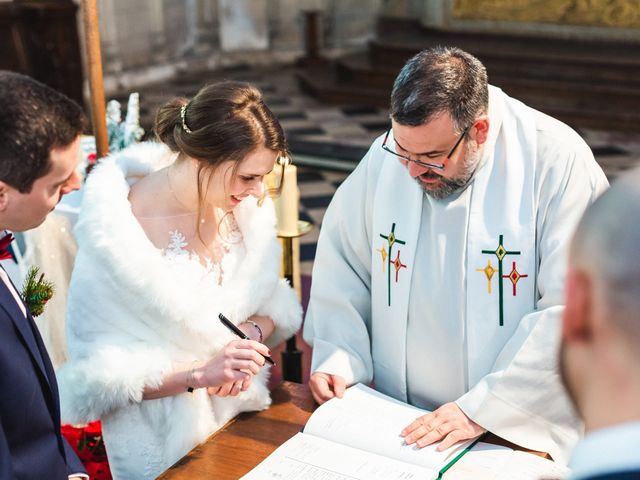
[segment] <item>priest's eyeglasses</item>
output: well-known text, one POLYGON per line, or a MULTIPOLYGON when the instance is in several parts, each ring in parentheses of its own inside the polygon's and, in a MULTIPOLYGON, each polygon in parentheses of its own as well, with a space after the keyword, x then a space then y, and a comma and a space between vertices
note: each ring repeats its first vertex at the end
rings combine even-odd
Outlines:
MULTIPOLYGON (((407 155, 398 153, 388 146, 387 145, 388 138, 392 128, 389 128, 386 133, 383 142, 381 146, 383 150, 394 155, 402 160, 414 163, 421 166, 441 170, 445 169, 445 163, 440 163, 426 162, 412 158, 407 155)), ((449 160, 473 125, 473 123, 463 130, 456 142, 444 159, 449 160)), ((434 155, 435 158, 442 156, 440 155, 434 155)), ((424 155, 431 158, 428 154, 424 155)))

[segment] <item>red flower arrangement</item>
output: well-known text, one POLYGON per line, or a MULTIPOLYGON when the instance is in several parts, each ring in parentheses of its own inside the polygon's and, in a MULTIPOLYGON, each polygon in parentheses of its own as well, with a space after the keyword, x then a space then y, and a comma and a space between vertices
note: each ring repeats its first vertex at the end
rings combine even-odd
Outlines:
POLYGON ((77 427, 70 425, 61 425, 62 434, 66 439, 74 450, 82 462, 92 480, 112 480, 105 448, 103 440, 100 421, 91 422, 83 427, 77 427))

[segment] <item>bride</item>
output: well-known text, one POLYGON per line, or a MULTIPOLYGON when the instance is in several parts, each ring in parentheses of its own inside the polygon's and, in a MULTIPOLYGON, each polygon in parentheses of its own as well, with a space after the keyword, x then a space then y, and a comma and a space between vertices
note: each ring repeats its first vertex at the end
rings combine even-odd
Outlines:
POLYGON ((228 82, 206 86, 190 101, 178 97, 161 108, 156 119, 155 133, 160 143, 139 144, 102 161, 87 180, 80 217, 75 233, 79 247, 69 291, 67 318, 67 332, 70 361, 58 371, 63 422, 82 423, 100 418, 110 466, 114 479, 153 479, 239 412, 266 408, 270 402, 264 356, 271 355, 269 349, 294 333, 301 323, 301 308, 291 287, 278 277, 280 252, 275 232, 275 217, 272 204, 263 189, 263 179, 288 152, 281 126, 263 101, 260 92, 248 84, 228 82), (251 340, 239 340, 218 321, 219 312, 231 319, 251 340))

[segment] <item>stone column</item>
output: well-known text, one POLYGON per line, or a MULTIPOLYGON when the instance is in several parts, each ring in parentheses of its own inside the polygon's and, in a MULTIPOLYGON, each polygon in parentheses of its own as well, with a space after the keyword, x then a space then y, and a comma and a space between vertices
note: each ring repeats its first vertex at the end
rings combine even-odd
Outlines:
POLYGON ((147 0, 148 23, 149 32, 151 39, 151 55, 150 55, 154 62, 165 62, 168 58, 166 46, 167 46, 164 25, 164 7, 163 2, 156 0, 147 0))
POLYGON ((196 56, 202 56, 206 55, 214 50, 218 43, 218 27, 216 19, 217 13, 217 2, 214 0, 196 0, 193 7, 196 14, 195 22, 193 24, 193 51, 196 56))
POLYGON ((422 5, 421 20, 422 25, 426 27, 439 29, 444 28, 449 24, 452 5, 450 0, 433 0, 426 2, 422 5))
POLYGON ((118 19, 115 14, 114 0, 98 0, 97 4, 98 10, 100 29, 103 64, 104 74, 111 74, 121 72, 123 68, 122 60, 120 57, 120 52, 118 40, 118 19))
POLYGON ((185 0, 185 17, 187 34, 185 43, 182 49, 183 52, 191 56, 199 57, 204 56, 216 49, 218 42, 217 5, 216 0, 185 0))

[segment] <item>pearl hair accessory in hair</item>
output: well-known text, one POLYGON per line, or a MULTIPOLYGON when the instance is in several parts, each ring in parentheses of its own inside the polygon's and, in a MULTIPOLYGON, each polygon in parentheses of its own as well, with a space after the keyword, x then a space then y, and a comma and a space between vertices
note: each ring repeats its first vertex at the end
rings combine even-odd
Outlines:
POLYGON ((185 119, 186 110, 187 104, 186 104, 181 107, 181 117, 182 127, 185 132, 191 135, 192 131, 187 125, 185 119))

